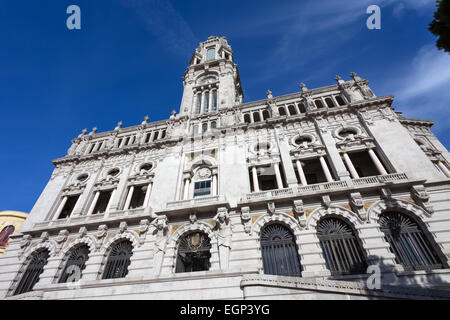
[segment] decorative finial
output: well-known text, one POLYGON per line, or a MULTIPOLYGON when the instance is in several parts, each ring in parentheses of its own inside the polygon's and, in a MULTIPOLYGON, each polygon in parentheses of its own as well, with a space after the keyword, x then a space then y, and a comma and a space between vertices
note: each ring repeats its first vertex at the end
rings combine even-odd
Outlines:
POLYGON ((269 89, 267 92, 267 95, 268 99, 272 99, 273 97, 272 93, 269 89))
POLYGON ((342 78, 338 75, 336 75, 335 80, 339 82, 342 78))
POLYGON ((175 119, 176 113, 176 112, 174 109, 171 114, 170 119, 175 119))
POLYGON ((84 136, 87 132, 88 131, 86 128, 82 130, 82 133, 77 137, 81 137, 84 136))
POLYGON ((98 128, 97 127, 93 127, 92 132, 89 134, 91 135, 95 134, 97 132, 98 128))
POLYGON ((149 118, 150 117, 146 116, 144 117, 144 121, 140 124, 145 125, 148 123, 149 118))
POLYGON ((123 124, 122 121, 119 121, 117 124, 117 125, 114 130, 119 130, 123 124))
POLYGON ((301 83, 300 85, 300 89, 301 88, 303 92, 307 91, 308 89, 304 83, 301 83))
POLYGON ((358 81, 362 79, 358 76, 357 75, 355 72, 351 72, 350 75, 355 81, 358 81))

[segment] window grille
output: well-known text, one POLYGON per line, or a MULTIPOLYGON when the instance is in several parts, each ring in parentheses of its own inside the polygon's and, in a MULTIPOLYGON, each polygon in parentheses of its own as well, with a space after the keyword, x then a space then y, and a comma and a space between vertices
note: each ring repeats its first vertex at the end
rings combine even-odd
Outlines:
POLYGON ((264 270, 265 274, 289 276, 301 276, 302 269, 298 253, 298 249, 296 244, 294 235, 285 227, 279 224, 272 224, 264 228, 261 233, 261 246, 264 270))
POLYGON ((442 262, 437 253, 433 248, 429 240, 416 222, 406 215, 398 212, 388 212, 380 215, 379 223, 382 231, 385 235, 385 239, 390 244, 390 249, 395 255, 397 263, 401 264, 407 270, 424 270, 439 269, 443 268, 442 262))
POLYGON ((363 253, 363 251, 354 232, 350 226, 342 220, 333 218, 325 218, 318 223, 317 230, 321 248, 322 248, 327 268, 331 271, 331 275, 360 274, 366 273, 367 269, 367 263, 363 253))
POLYGON ((15 290, 14 295, 17 295, 32 291, 33 287, 39 280, 40 275, 41 275, 48 260, 49 254, 48 250, 44 250, 34 254, 25 271, 22 276, 21 280, 15 290))
POLYGON ((133 253, 132 254, 133 247, 130 241, 126 240, 118 243, 112 248, 107 261, 103 275, 103 279, 125 278, 128 273, 128 267, 131 263, 130 259, 133 253))
POLYGON ((70 276, 75 274, 75 280, 78 281, 81 277, 81 272, 85 269, 86 265, 86 260, 87 262, 90 253, 89 248, 85 245, 83 245, 74 249, 70 255, 67 261, 60 278, 59 283, 64 283, 68 282, 70 276), (79 271, 79 277, 76 276, 79 271))
POLYGON ((187 235, 183 237, 180 241, 178 249, 176 267, 176 273, 192 272, 201 271, 208 271, 210 268, 211 246, 209 237, 205 233, 199 232, 195 232, 187 235))

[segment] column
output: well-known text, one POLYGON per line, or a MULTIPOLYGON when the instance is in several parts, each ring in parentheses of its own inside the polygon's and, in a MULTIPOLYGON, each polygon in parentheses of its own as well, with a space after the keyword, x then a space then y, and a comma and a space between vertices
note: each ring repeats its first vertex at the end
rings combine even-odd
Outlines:
POLYGON ((294 102, 294 104, 297 114, 301 114, 300 109, 297 102, 294 102))
POLYGON ((68 199, 68 197, 66 196, 64 196, 53 218, 53 221, 58 220, 59 216, 61 213, 68 199))
POLYGON ((324 158, 324 156, 319 156, 319 159, 323 170, 325 175, 328 182, 332 182, 335 180, 332 177, 326 162, 324 158))
POLYGON ((185 180, 184 191, 184 198, 182 199, 187 200, 188 200, 189 196, 190 182, 190 178, 186 178, 185 180))
POLYGON ((126 140, 126 137, 122 137, 122 140, 120 145, 119 148, 123 148, 125 144, 126 140))
POLYGON ((96 142, 92 151, 93 153, 97 151, 98 151, 99 147, 99 142, 97 142, 97 144, 96 142))
POLYGON ((259 186, 258 178, 257 174, 257 170, 256 167, 252 167, 252 174, 253 180, 254 192, 258 192, 260 191, 259 186))
POLYGON ((212 92, 213 92, 210 88, 209 93, 209 106, 208 111, 211 112, 212 110, 212 100, 213 96, 212 92))
POLYGON ((378 172, 379 170, 380 175, 385 175, 389 174, 387 172, 378 158, 374 151, 370 148, 369 147, 368 152, 372 160, 377 168, 378 172))
POLYGON ((442 172, 447 176, 445 177, 449 177, 450 179, 450 172, 449 170, 441 160, 437 160, 439 161, 437 163, 442 172))
POLYGON ((131 203, 131 201, 133 194, 134 190, 134 186, 131 186, 128 193, 124 208, 125 211, 128 210, 131 203))
POLYGON ((307 181, 301 164, 300 160, 296 160, 297 169, 300 179, 300 181, 303 186, 307 186, 307 181))
POLYGON ((100 191, 96 191, 94 198, 90 206, 87 214, 88 216, 92 215, 92 214, 94 210, 100 194, 100 191))
POLYGON ((212 196, 216 196, 217 194, 217 176, 215 173, 212 177, 212 196))
POLYGON ((152 182, 150 182, 147 187, 147 188, 144 200, 143 207, 146 208, 148 207, 150 196, 152 188, 152 182))
POLYGON ((253 112, 250 112, 249 115, 250 115, 251 123, 255 123, 254 122, 253 112))
POLYGON ((201 109, 200 107, 201 112, 200 112, 201 114, 204 113, 205 104, 204 101, 205 94, 203 91, 201 94, 201 109))
POLYGON ((344 160, 348 168, 353 179, 357 179, 360 178, 350 158, 346 152, 343 153, 344 160))
POLYGON ((275 163, 274 166, 276 177, 277 185, 278 189, 283 189, 283 185, 282 181, 279 167, 279 163, 275 163))

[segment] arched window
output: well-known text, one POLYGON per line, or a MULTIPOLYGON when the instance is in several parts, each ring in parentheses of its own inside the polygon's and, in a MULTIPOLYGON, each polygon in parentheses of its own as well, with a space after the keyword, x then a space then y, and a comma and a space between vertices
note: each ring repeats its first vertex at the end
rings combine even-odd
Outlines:
POLYGON ((382 231, 385 235, 385 239, 389 243, 391 251, 395 254, 397 263, 401 264, 407 270, 414 270, 439 269, 443 268, 442 261, 433 247, 430 240, 424 233, 418 224, 411 218, 405 214, 397 212, 387 212, 380 215, 379 223, 382 231))
POLYGON ((315 104, 317 108, 324 108, 324 106, 321 100, 315 100, 315 104))
POLYGON ((268 111, 266 110, 264 110, 263 113, 263 120, 266 120, 270 118, 270 115, 268 111))
POLYGON ((278 224, 270 224, 261 231, 261 246, 264 270, 265 275, 266 274, 289 276, 301 276, 302 270, 297 246, 295 242, 295 238, 291 231, 282 225, 278 224))
POLYGON ((88 259, 90 251, 87 245, 83 245, 74 249, 69 256, 60 278, 59 283, 66 283, 72 274, 77 282, 81 278, 82 272, 86 266, 86 262, 88 259))
POLYGON ((179 243, 177 256, 176 267, 176 273, 192 272, 201 271, 209 271, 211 264, 210 265, 211 252, 210 254, 211 247, 210 240, 207 234, 200 232, 194 232, 186 235, 182 237, 179 243))
POLYGON ((335 96, 336 101, 338 102, 339 106, 344 106, 345 104, 345 103, 342 97, 340 96, 335 96))
POLYGON ((254 122, 260 122, 261 120, 259 112, 254 112, 256 113, 253 113, 254 122))
POLYGON ((202 95, 200 92, 198 95, 197 93, 196 107, 195 112, 196 114, 200 114, 201 113, 201 109, 202 101, 201 102, 202 95))
POLYGON ((124 240, 114 245, 110 252, 105 268, 103 275, 103 279, 125 278, 128 273, 128 267, 131 263, 130 259, 133 253, 132 252, 133 248, 132 243, 128 240, 124 240))
POLYGON ((47 263, 49 255, 49 250, 43 250, 38 252, 34 253, 19 283, 14 292, 14 295, 19 295, 31 291, 35 285, 39 280, 39 278, 43 271, 44 267, 47 263))
POLYGON ((280 116, 286 116, 286 111, 284 107, 279 107, 278 111, 279 111, 280 116))
POLYGON ((14 233, 15 229, 15 227, 11 225, 7 226, 0 232, 0 246, 6 246, 8 243, 10 235, 14 233))
POLYGON ((245 114, 244 117, 244 122, 247 123, 251 123, 251 118, 249 114, 245 114))
POLYGON ((292 116, 297 114, 295 107, 292 105, 291 104, 288 108, 290 116, 291 115, 292 116))
POLYGON ((340 219, 336 218, 324 218, 319 223, 317 227, 317 232, 321 248, 322 248, 327 267, 331 272, 332 275, 356 274, 361 274, 366 273, 367 265, 363 252, 357 237, 354 231, 347 223, 340 219))
POLYGON ((335 107, 335 106, 331 98, 326 98, 325 101, 327 105, 328 108, 332 108, 335 107))
POLYGON ((216 121, 212 121, 214 122, 211 122, 211 129, 216 129, 217 128, 217 124, 216 121))
POLYGON ((203 123, 202 128, 202 133, 204 133, 208 131, 208 124, 207 123, 203 123))
POLYGON ((304 104, 303 103, 299 103, 298 108, 299 106, 300 113, 306 113, 306 108, 304 104))

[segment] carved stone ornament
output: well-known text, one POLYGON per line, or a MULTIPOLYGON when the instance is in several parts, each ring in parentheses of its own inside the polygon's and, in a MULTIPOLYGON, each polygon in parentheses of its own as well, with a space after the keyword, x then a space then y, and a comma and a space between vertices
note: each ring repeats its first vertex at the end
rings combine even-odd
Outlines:
POLYGON ((274 202, 268 202, 267 207, 268 205, 268 211, 271 215, 275 214, 276 211, 275 204, 274 202))
POLYGON ((144 219, 140 221, 139 230, 140 243, 143 244, 145 241, 146 236, 148 229, 149 231, 150 222, 148 219, 144 219))
POLYGON ((302 200, 295 200, 294 203, 293 207, 294 213, 299 223, 302 227, 305 227, 306 225, 306 217, 304 209, 304 205, 302 200))
POLYGON ((20 248, 23 250, 30 245, 32 238, 32 236, 28 234, 23 236, 21 241, 20 244, 20 248))
POLYGON ((78 238, 82 238, 86 236, 87 232, 88 231, 86 227, 81 227, 79 230, 78 234, 78 238))
POLYGON ((246 233, 250 234, 251 232, 251 222, 250 207, 242 207, 241 210, 241 220, 244 226, 244 229, 246 233))
POLYGON ((210 169, 206 168, 202 168, 198 170, 196 176, 201 179, 206 179, 210 178, 212 174, 210 169))
POLYGON ((119 233, 121 233, 121 234, 125 232, 127 230, 128 226, 126 222, 124 221, 122 221, 119 226, 119 233))
POLYGON ((43 232, 40 237, 39 241, 42 243, 43 243, 49 240, 49 233, 47 232, 43 232))
POLYGON ((325 195, 327 196, 322 196, 322 202, 324 207, 328 210, 330 208, 331 204, 331 200, 330 196, 329 196, 325 195))
POLYGON ((423 185, 416 185, 418 186, 413 186, 411 189, 411 193, 414 200, 417 204, 418 204, 430 214, 434 214, 434 209, 430 202, 429 201, 430 197, 426 189, 423 185))
POLYGON ((190 213, 189 220, 191 224, 195 224, 197 221, 197 217, 195 213, 192 213, 191 215, 190 213))
POLYGON ((351 193, 350 196, 350 205, 353 211, 359 215, 361 219, 365 221, 367 219, 368 215, 364 207, 364 202, 362 197, 360 193, 351 193))

